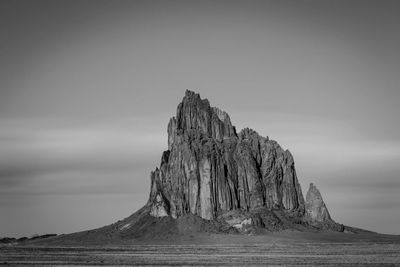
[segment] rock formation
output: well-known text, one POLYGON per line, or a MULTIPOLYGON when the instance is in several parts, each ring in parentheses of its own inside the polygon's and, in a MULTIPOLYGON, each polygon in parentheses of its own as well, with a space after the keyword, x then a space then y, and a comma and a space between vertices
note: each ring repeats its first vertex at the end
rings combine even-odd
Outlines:
POLYGON ((146 205, 128 217, 110 225, 87 231, 61 236, 54 241, 75 244, 84 242, 101 243, 115 242, 159 240, 191 240, 206 233, 244 233, 259 234, 287 229, 302 231, 338 231, 346 233, 369 233, 364 230, 339 224, 333 221, 318 189, 312 183, 304 201, 297 177, 293 157, 289 151, 281 148, 278 143, 247 128, 237 133, 228 114, 215 107, 211 107, 207 99, 201 99, 199 95, 187 90, 184 97, 178 106, 176 116, 170 119, 168 126, 168 149, 162 153, 160 166, 151 172, 151 186, 149 199, 146 205))
POLYGON ((306 211, 305 215, 307 219, 312 221, 321 222, 332 221, 331 217, 319 191, 313 183, 311 183, 308 191, 306 195, 306 200, 305 205, 306 211))
POLYGON ((228 220, 240 226, 250 223, 251 218, 253 224, 265 225, 262 218, 268 221, 275 220, 282 221, 267 211, 278 211, 283 212, 283 216, 299 219, 307 223, 331 221, 329 214, 317 189, 313 190, 307 194, 309 202, 305 203, 297 177, 293 157, 289 151, 282 149, 277 142, 261 136, 253 130, 246 128, 237 133, 227 113, 215 107, 211 107, 207 99, 201 99, 199 95, 191 91, 187 90, 183 99, 177 108, 176 116, 171 118, 168 124, 168 150, 163 152, 161 159, 160 167, 151 172, 151 190, 148 204, 151 208, 150 214, 155 217, 171 216, 173 218, 178 218, 187 214, 193 214, 207 220, 213 220, 224 218, 224 214, 230 211, 236 211, 238 218, 228 220), (239 222, 238 217, 244 219, 239 222))
MULTIPOLYGON (((319 229, 326 229, 337 231, 341 231, 341 232, 345 231, 345 226, 337 223, 332 219, 324 202, 319 190, 317 188, 313 183, 310 183, 309 189, 306 195, 305 209, 304 220, 310 225, 319 229)), ((346 226, 347 232, 356 232, 350 228, 346 226)))
POLYGON ((186 91, 184 98, 178 106, 176 116, 170 119, 168 126, 168 150, 163 152, 160 167, 151 173, 151 190, 149 202, 152 203, 152 215, 157 216, 163 216, 167 214, 175 218, 190 213, 197 215, 205 219, 213 219, 224 212, 237 209, 248 211, 260 207, 266 207, 270 209, 277 209, 304 214, 305 205, 300 186, 298 182, 293 158, 290 152, 281 148, 277 142, 261 136, 256 132, 247 128, 238 133, 232 124, 228 114, 210 105, 207 99, 201 99, 199 95, 190 91, 186 91))

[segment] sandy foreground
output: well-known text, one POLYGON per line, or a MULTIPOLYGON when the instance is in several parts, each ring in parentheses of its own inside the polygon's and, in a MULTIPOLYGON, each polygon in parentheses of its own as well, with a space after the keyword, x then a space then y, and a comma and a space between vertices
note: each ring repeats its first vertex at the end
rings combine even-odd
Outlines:
POLYGON ((179 265, 190 266, 247 266, 251 265, 314 266, 400 266, 400 237, 385 235, 350 235, 334 233, 324 233, 320 234, 308 233, 278 233, 274 234, 258 236, 215 234, 201 235, 201 234, 169 240, 153 240, 152 243, 141 241, 127 240, 122 243, 94 244, 87 245, 71 244, 64 245, 54 240, 46 244, 33 242, 21 245, 4 245, 0 247, 0 264, 10 264, 16 266, 64 265, 68 266, 91 265, 146 265, 175 266, 179 265))

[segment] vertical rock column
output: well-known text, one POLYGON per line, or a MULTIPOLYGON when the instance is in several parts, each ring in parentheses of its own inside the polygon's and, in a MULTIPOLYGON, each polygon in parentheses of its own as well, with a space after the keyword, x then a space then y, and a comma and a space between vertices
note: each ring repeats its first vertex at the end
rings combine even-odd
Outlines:
POLYGON ((319 191, 313 183, 311 183, 308 191, 306 197, 306 204, 305 202, 306 211, 305 215, 308 220, 310 221, 321 222, 332 221, 331 217, 319 191))

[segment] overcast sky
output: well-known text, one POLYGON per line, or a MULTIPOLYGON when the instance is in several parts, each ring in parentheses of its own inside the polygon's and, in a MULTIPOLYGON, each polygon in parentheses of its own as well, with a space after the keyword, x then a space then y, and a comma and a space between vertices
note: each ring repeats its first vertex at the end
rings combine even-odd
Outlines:
POLYGON ((299 180, 305 195, 309 182, 314 182, 321 191, 332 217, 338 222, 384 233, 400 234, 400 87, 400 5, 398 1, 200 1, 11 1, 1 0, 0 8, 0 236, 18 236, 49 233, 66 233, 99 227, 128 216, 147 202, 150 184, 149 174, 159 163, 162 151, 167 149, 167 121, 174 115, 186 89, 191 89, 230 114, 232 122, 239 129, 249 127, 277 141, 294 155, 299 180))

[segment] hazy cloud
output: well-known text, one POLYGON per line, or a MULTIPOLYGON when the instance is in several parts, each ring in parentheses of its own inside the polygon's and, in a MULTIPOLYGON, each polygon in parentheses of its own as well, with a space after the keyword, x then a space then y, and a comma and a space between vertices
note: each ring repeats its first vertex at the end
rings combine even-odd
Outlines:
POLYGON ((134 181, 136 174, 149 173, 159 162, 159 155, 166 146, 166 137, 148 129, 142 123, 139 129, 132 128, 127 122, 112 123, 108 125, 97 125, 57 127, 46 125, 37 126, 41 122, 33 119, 25 119, 22 127, 18 119, 13 123, 19 127, 10 127, 0 131, 0 148, 3 153, 0 156, 0 182, 2 191, 9 190, 10 186, 22 186, 36 177, 47 176, 57 177, 64 173, 68 173, 73 177, 82 177, 81 180, 90 179, 98 180, 108 175, 110 180, 117 173, 130 172, 134 181))

